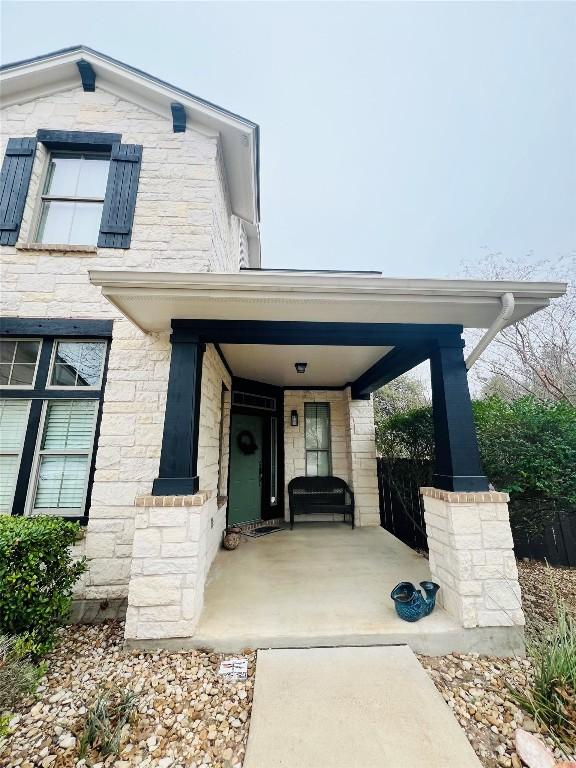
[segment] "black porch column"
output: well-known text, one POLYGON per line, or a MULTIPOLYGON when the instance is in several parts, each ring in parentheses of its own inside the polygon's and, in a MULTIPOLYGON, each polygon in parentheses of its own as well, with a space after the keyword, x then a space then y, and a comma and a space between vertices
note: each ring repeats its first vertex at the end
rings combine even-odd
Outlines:
POLYGON ((450 491, 481 491, 488 490, 488 482, 481 465, 475 426, 473 417, 463 350, 464 342, 458 338, 453 346, 438 346, 430 358, 434 431, 435 439, 435 459, 433 481, 433 487, 450 491))
POLYGON ((201 382, 204 345, 196 336, 174 331, 171 339, 172 347, 159 475, 153 484, 152 495, 187 495, 196 493, 199 489, 197 470, 201 382))

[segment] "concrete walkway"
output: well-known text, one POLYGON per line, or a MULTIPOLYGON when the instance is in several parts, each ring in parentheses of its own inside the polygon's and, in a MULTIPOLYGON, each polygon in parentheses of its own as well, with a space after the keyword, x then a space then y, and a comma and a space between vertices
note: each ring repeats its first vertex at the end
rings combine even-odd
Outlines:
POLYGON ((258 652, 254 703, 244 768, 424 768, 482 768, 479 761, 449 709, 408 646, 354 647, 264 650, 258 652))

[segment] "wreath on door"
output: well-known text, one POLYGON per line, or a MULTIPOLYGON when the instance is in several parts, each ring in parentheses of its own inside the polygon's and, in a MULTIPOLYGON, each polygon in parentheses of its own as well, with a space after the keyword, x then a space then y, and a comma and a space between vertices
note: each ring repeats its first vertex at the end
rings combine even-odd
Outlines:
POLYGON ((252 432, 248 430, 243 430, 238 433, 237 440, 237 445, 240 451, 245 455, 251 455, 255 453, 258 448, 257 444, 255 440, 252 432))

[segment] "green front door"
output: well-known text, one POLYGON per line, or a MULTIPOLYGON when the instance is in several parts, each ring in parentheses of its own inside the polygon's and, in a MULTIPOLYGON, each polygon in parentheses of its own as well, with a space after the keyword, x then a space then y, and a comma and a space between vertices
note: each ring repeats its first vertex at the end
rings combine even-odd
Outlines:
POLYGON ((251 415, 232 414, 231 421, 229 501, 229 524, 241 523, 261 519, 262 448, 263 421, 261 416, 251 415))

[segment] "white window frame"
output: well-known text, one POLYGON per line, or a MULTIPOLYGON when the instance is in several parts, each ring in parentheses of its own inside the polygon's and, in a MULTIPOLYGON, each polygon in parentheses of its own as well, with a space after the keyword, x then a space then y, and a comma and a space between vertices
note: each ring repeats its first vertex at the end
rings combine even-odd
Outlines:
POLYGON ((108 343, 105 339, 83 338, 54 338, 53 340, 50 364, 45 389, 48 390, 62 390, 74 392, 81 392, 100 391, 102 388, 108 343), (51 382, 54 371, 58 346, 59 342, 68 343, 98 343, 104 345, 104 352, 98 385, 92 386, 62 385, 51 384, 51 382))
POLYGON ((0 455, 17 456, 16 480, 13 488, 11 497, 8 505, 9 509, 8 513, 0 513, 1 514, 11 514, 14 501, 14 497, 18 480, 22 458, 23 447, 27 436, 30 413, 30 409, 32 400, 23 398, 0 398, 2 400, 9 402, 23 402, 27 403, 27 408, 26 412, 25 423, 22 440, 18 451, 14 450, 4 450, 0 448, 0 455))
MULTIPOLYGON (((111 152, 90 151, 77 149, 71 144, 69 148, 61 150, 47 150, 41 181, 40 190, 36 207, 36 214, 34 217, 34 225, 31 230, 33 237, 31 242, 43 245, 60 245, 69 246, 80 245, 74 242, 68 243, 46 243, 40 239, 40 230, 44 208, 44 203, 53 201, 56 202, 101 203, 104 207, 105 195, 101 198, 87 197, 78 197, 46 194, 44 191, 50 170, 50 166, 53 155, 101 155, 103 159, 108 159, 110 165, 111 160, 111 152)), ((85 245, 81 247, 97 247, 97 243, 85 245)))
MULTIPOLYGON (((39 342, 39 347, 32 383, 27 385, 17 384, 0 384, 0 390, 11 390, 15 389, 24 390, 33 390, 35 387, 36 381, 43 344, 43 338, 25 338, 6 336, 2 336, 1 341, 20 342, 39 342)), ((13 358, 10 371, 11 374, 14 364, 14 358, 13 358)))
POLYGON ((25 507, 25 516, 51 515, 62 517, 84 517, 86 513, 86 499, 88 490, 90 474, 95 446, 95 435, 100 405, 100 400, 96 398, 56 398, 43 401, 42 413, 38 430, 30 479, 25 507), (34 505, 38 483, 41 458, 46 455, 66 456, 71 455, 87 456, 87 468, 81 504, 78 508, 46 508, 36 511, 34 505), (49 402, 63 402, 64 401, 82 402, 87 401, 96 403, 92 427, 91 449, 42 449, 41 448, 49 402))

